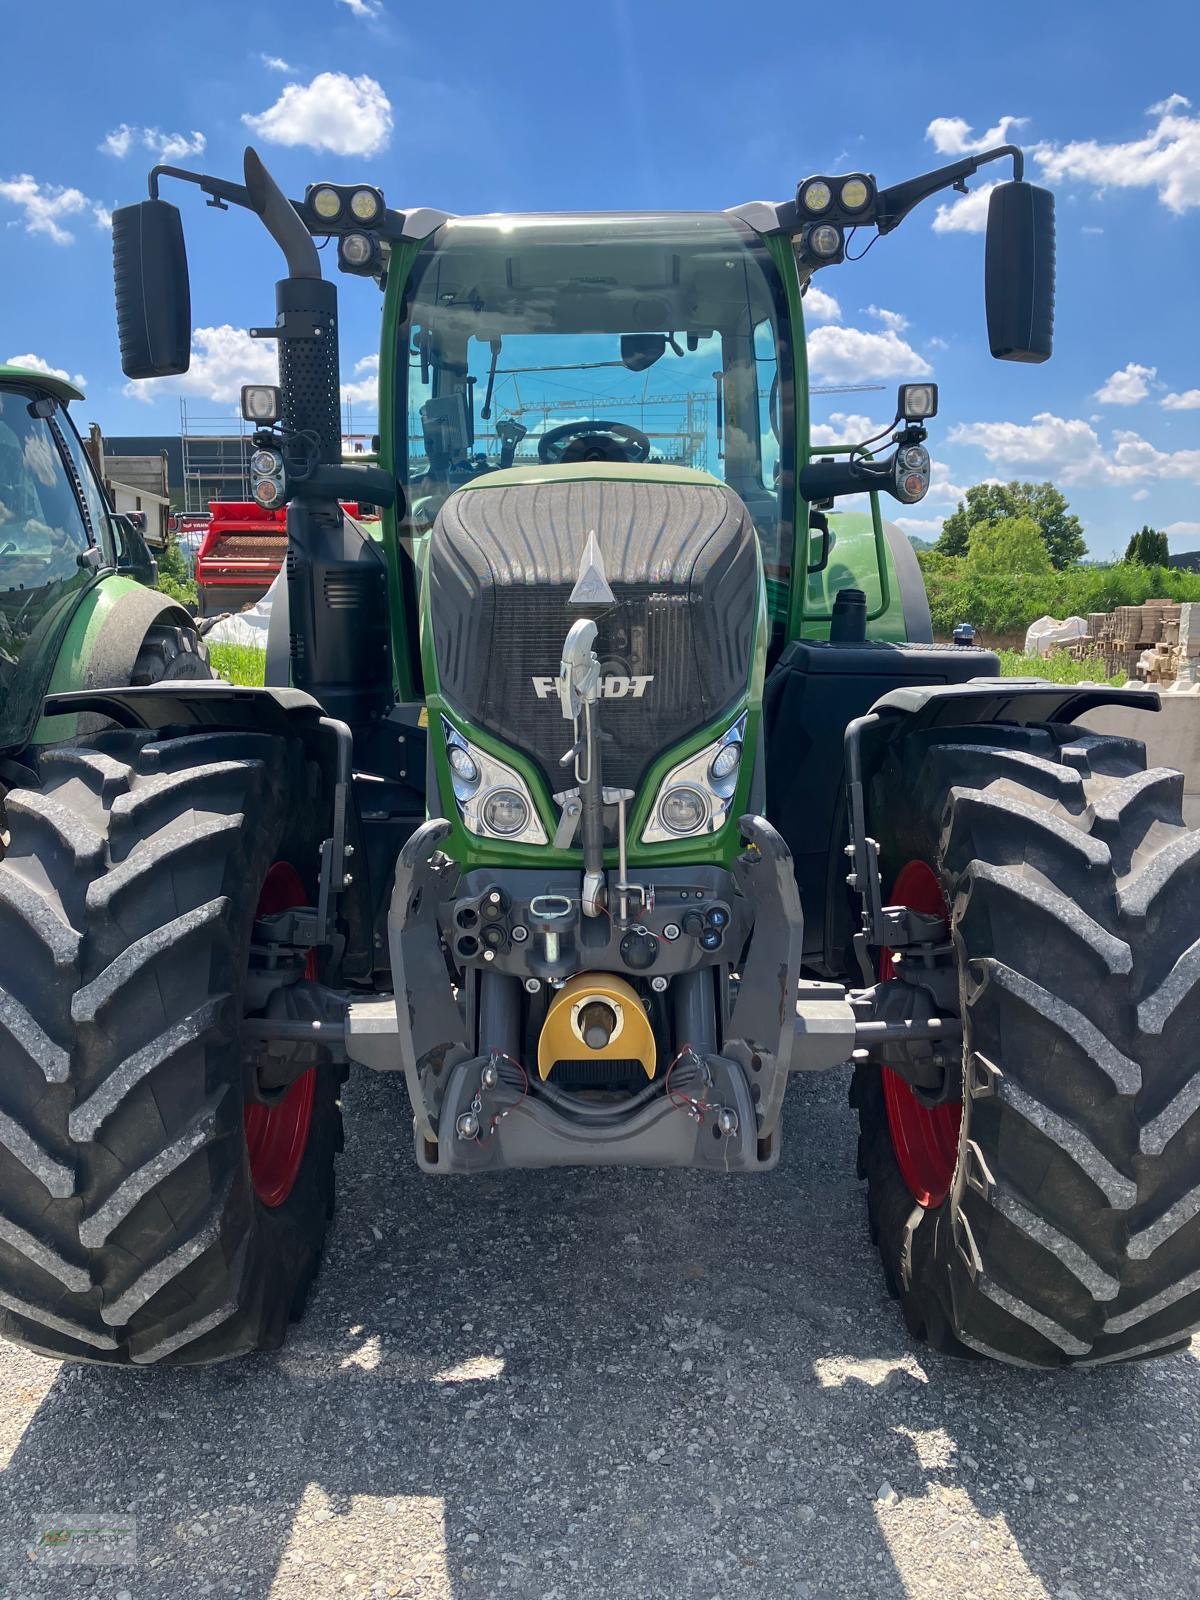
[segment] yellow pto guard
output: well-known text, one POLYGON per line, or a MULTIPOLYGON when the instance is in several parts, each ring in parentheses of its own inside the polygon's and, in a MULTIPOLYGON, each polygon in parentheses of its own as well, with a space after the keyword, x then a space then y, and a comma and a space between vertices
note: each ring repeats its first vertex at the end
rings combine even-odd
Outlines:
POLYGON ((653 1033, 638 993, 622 978, 600 973, 583 973, 569 980, 557 993, 547 1014, 538 1042, 538 1072, 544 1082, 557 1062, 585 1059, 639 1062, 650 1080, 656 1071, 656 1047, 653 1033))

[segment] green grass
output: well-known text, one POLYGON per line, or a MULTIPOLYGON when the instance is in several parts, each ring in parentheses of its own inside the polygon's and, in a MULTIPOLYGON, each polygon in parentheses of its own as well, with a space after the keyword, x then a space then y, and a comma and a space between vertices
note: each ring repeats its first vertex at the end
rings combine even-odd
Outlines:
POLYGON ((213 670, 221 677, 236 685, 243 686, 262 686, 265 678, 265 652, 252 645, 213 643, 208 646, 209 657, 213 670))
MULTIPOLYGON (((1065 651, 1056 651, 1043 658, 1025 655, 1017 651, 1000 651, 1001 671, 1004 676, 1039 677, 1058 683, 1071 684, 1090 681, 1123 685, 1127 676, 1120 672, 1111 678, 1106 677, 1101 660, 1076 661, 1065 651)), ((252 645, 209 644, 209 655, 214 671, 233 684, 244 686, 261 686, 265 679, 265 653, 252 645)))
POLYGON ((1104 683, 1119 686, 1126 684, 1127 676, 1123 671, 1106 677, 1102 659, 1076 660, 1066 651, 1054 651, 1044 657, 1030 656, 1014 650, 999 651, 1002 675, 1012 677, 1039 677, 1056 683, 1074 684, 1086 681, 1104 683))

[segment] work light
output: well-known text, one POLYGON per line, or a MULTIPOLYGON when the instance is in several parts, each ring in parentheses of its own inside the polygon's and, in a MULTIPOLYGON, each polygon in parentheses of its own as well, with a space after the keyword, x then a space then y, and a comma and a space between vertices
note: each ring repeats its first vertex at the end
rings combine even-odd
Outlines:
POLYGON ((343 201, 341 193, 335 188, 329 185, 322 185, 314 188, 309 194, 309 205, 316 216, 322 221, 334 222, 342 212, 343 201))
POLYGON ((855 213, 863 210, 868 204, 871 198, 872 187, 864 176, 854 175, 841 183, 838 195, 839 205, 845 211, 855 213))
POLYGON ((938 407, 938 385, 931 383, 902 384, 898 389, 897 416, 907 421, 923 421, 936 416, 938 407))
POLYGON ((818 215, 829 209, 833 198, 832 190, 828 182, 823 179, 813 179, 803 186, 801 192, 801 204, 804 210, 811 215, 818 215))
POLYGON ((383 209, 382 197, 378 191, 363 187, 355 190, 350 197, 349 209, 356 220, 365 225, 377 220, 383 209))
POLYGON ((244 385, 241 389, 241 413, 244 420, 257 423, 269 424, 278 420, 281 412, 281 392, 278 387, 266 385, 244 385))

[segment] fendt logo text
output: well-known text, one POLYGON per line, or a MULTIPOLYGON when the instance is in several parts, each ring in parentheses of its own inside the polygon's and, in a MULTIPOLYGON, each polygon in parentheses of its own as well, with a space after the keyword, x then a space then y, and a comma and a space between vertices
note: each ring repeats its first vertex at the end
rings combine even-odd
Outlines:
MULTIPOLYGON (((638 699, 643 698, 649 685, 654 681, 654 675, 609 675, 603 678, 601 685, 601 697, 608 699, 631 698, 638 699)), ((550 676, 533 676, 532 681, 537 697, 542 700, 548 699, 556 693, 557 678, 550 676)))

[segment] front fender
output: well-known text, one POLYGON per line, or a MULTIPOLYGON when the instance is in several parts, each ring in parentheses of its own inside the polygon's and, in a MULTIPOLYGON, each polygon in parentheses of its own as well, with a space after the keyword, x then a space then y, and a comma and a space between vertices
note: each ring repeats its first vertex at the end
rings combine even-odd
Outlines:
POLYGON ((995 722, 1017 723, 1072 722, 1084 713, 1105 705, 1120 705, 1153 712, 1162 709, 1158 692, 1144 686, 1063 685, 1036 678, 985 678, 956 683, 902 686, 885 693, 872 705, 869 715, 877 720, 878 738, 940 726, 995 722))

